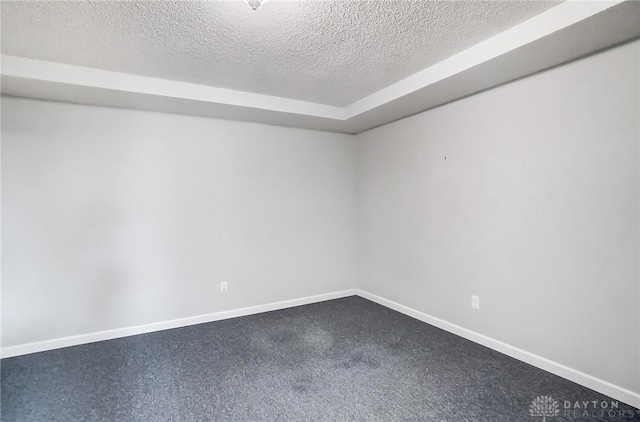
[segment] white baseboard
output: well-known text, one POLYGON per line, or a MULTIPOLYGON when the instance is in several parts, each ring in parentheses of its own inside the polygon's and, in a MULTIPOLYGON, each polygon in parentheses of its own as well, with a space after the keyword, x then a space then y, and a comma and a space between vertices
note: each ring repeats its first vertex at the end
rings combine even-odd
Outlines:
POLYGON ((621 387, 558 363, 435 317, 365 291, 356 288, 342 291, 226 311, 126 328, 110 330, 2 348, 0 355, 5 358, 112 339, 176 328, 255 314, 357 295, 404 314, 524 362, 594 390, 640 409, 640 394, 621 387))
POLYGON ((640 409, 640 394, 584 373, 548 359, 534 354, 462 327, 373 294, 362 290, 357 289, 357 295, 404 314, 489 348, 579 384, 640 409))
POLYGON ((0 353, 2 358, 6 358, 67 347, 130 336, 210 322, 282 309, 340 298, 356 295, 356 289, 347 290, 289 300, 249 307, 178 319, 125 328, 104 331, 54 339, 3 348, 0 353))

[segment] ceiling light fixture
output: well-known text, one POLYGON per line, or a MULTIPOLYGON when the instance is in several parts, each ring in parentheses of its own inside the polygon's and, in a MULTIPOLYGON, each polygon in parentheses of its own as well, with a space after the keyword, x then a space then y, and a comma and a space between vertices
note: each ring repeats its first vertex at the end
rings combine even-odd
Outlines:
POLYGON ((257 10, 260 6, 266 3, 270 0, 245 0, 245 1, 253 10, 257 10))

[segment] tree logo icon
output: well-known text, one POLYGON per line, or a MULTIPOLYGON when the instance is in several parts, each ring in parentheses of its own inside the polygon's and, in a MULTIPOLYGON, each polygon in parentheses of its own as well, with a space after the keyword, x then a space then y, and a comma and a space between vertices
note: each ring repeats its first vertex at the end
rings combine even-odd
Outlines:
POLYGON ((546 417, 550 417, 557 416, 560 411, 558 402, 550 396, 539 396, 534 400, 532 402, 529 412, 531 416, 542 417, 544 422, 546 422, 546 417))

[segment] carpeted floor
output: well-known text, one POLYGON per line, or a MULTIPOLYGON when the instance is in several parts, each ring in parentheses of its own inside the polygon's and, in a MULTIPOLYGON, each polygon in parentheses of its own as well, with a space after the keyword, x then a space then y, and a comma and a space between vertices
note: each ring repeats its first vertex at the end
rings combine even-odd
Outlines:
POLYGON ((531 401, 544 394, 559 402, 560 414, 545 418, 549 421, 640 421, 640 411, 620 403, 613 417, 599 408, 580 409, 578 418, 565 416, 564 401, 612 401, 608 397, 358 297, 351 297, 268 313, 45 352, 2 360, 1 372, 1 413, 3 421, 322 421, 488 421, 543 421, 542 417, 529 415, 531 401))

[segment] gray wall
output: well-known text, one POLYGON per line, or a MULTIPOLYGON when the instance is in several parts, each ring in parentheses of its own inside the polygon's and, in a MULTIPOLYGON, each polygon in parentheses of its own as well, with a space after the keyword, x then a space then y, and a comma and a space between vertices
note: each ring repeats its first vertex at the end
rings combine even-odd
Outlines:
POLYGON ((61 337, 163 321, 355 288, 356 270, 355 140, 353 136, 192 117, 7 98, 2 98, 2 224, 3 230, 2 347, 61 337), (222 281, 229 282, 229 294, 219 294, 222 281))
POLYGON ((626 388, 640 392, 640 298, 638 265, 639 205, 639 45, 638 41, 358 135, 359 161, 359 218, 360 288, 626 388), (471 294, 480 296, 480 311, 471 309, 471 294))

